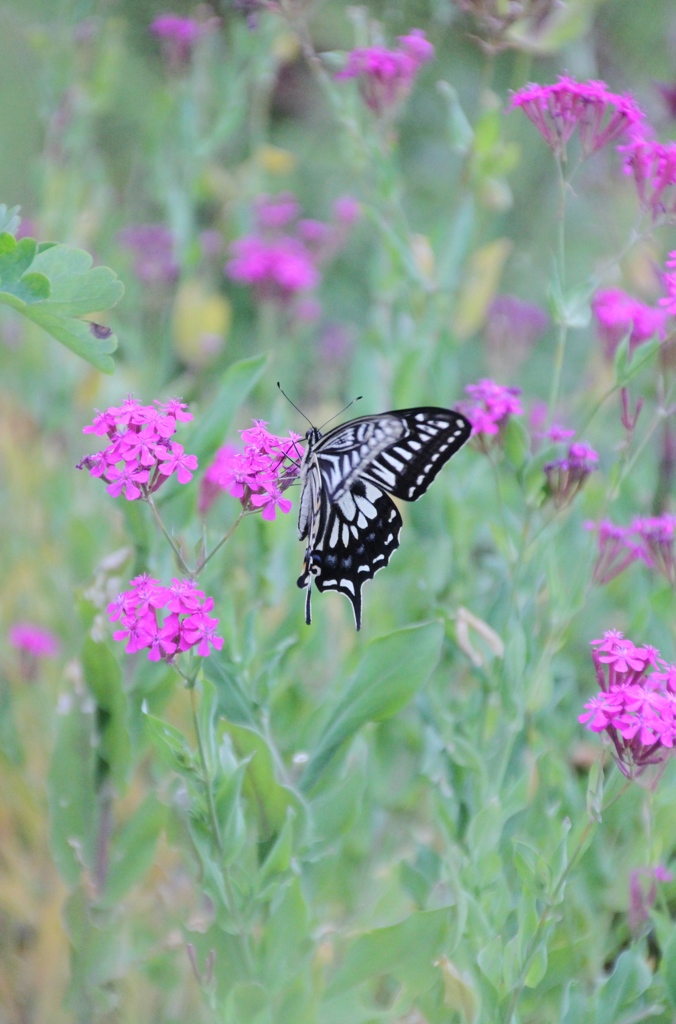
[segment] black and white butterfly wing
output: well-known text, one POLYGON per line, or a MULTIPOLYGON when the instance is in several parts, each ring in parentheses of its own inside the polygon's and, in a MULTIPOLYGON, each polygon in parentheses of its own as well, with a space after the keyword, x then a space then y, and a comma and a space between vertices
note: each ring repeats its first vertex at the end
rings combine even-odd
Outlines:
POLYGON ((307 588, 306 621, 311 622, 311 588, 313 580, 320 591, 335 590, 345 594, 352 603, 357 630, 361 625, 361 587, 388 563, 393 552, 398 546, 402 522, 398 509, 387 492, 403 500, 414 501, 424 493, 443 465, 468 440, 472 425, 457 412, 436 408, 418 408, 356 419, 334 429, 322 437, 316 430, 307 432, 308 448, 301 467, 302 486, 299 519, 299 538, 307 540, 304 569, 297 586, 307 588))

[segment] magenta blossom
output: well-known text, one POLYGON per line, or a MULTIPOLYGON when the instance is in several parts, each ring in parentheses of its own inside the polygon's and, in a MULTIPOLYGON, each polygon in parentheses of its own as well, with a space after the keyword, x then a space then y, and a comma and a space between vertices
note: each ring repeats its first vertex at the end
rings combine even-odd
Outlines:
POLYGON ((650 215, 655 222, 672 222, 676 214, 676 142, 660 143, 637 132, 630 142, 618 148, 625 156, 624 171, 633 177, 641 209, 650 215))
POLYGON ((415 79, 423 64, 433 59, 435 50, 422 31, 414 28, 408 35, 399 37, 400 49, 390 50, 379 46, 358 48, 350 52, 346 65, 335 77, 339 80, 357 77, 362 98, 369 108, 378 116, 395 112, 411 91, 415 79))
POLYGON ((657 891, 656 882, 672 882, 675 875, 664 866, 659 864, 652 868, 640 867, 632 870, 630 876, 630 891, 629 926, 633 935, 637 935, 649 919, 651 909, 655 902, 657 891))
POLYGON ((591 472, 597 467, 599 459, 598 453, 585 442, 574 442, 569 445, 567 453, 564 457, 546 463, 543 468, 546 478, 546 486, 547 496, 551 498, 556 508, 564 508, 570 504, 584 485, 591 472))
POLYGON ((664 283, 667 291, 667 295, 658 299, 658 304, 663 307, 668 314, 672 315, 676 315, 676 250, 669 253, 666 263, 667 270, 664 274, 664 283))
MULTIPOLYGON (((646 556, 643 546, 633 538, 631 529, 619 526, 608 520, 602 520, 598 525, 597 531, 598 553, 592 575, 592 581, 598 585, 607 584, 637 560, 645 560, 646 556)), ((585 523, 586 529, 596 529, 595 523, 585 523)))
POLYGON ((320 309, 314 293, 321 282, 321 268, 339 252, 346 242, 350 227, 356 218, 356 201, 347 196, 336 202, 333 223, 300 217, 300 206, 291 192, 284 192, 274 196, 262 195, 257 198, 254 209, 256 231, 231 243, 230 249, 231 259, 225 264, 224 271, 232 280, 252 287, 258 300, 271 302, 284 309, 291 310, 298 319, 315 319, 320 309))
POLYGON ((153 20, 149 27, 150 32, 161 40, 165 56, 169 65, 174 68, 185 67, 189 62, 195 45, 200 38, 209 32, 214 30, 220 25, 220 18, 211 18, 205 22, 199 22, 194 19, 168 13, 159 16, 153 20))
POLYGON ((264 421, 254 421, 254 427, 240 432, 245 445, 243 452, 228 444, 217 451, 214 461, 205 473, 200 493, 199 507, 202 514, 206 512, 219 493, 226 491, 241 502, 243 510, 249 512, 261 509, 262 518, 274 521, 277 509, 288 514, 293 502, 282 497, 282 492, 297 480, 303 451, 299 436, 291 432, 287 439, 270 433, 264 421))
POLYGON ((9 628, 8 637, 10 645, 33 658, 54 657, 59 653, 59 641, 55 634, 30 622, 25 621, 15 623, 9 628))
POLYGON ((642 543, 644 551, 644 560, 664 576, 672 586, 676 585, 676 559, 674 551, 674 539, 676 528, 676 515, 665 514, 659 517, 641 517, 635 518, 632 524, 632 529, 642 543))
MULTIPOLYGON (((676 584, 676 556, 674 550, 674 539, 676 532, 676 516, 666 514, 659 517, 636 517, 628 527, 619 526, 608 520, 601 521, 598 526, 599 553, 592 577, 595 583, 603 585, 609 582, 635 561, 643 561, 647 566, 660 572, 672 585, 676 584)), ((594 523, 587 523, 587 529, 596 529, 594 523)))
POLYGON ((546 85, 529 84, 515 93, 510 101, 510 109, 520 107, 535 126, 557 157, 565 162, 567 143, 577 128, 583 156, 587 157, 642 123, 644 115, 632 97, 627 94, 615 94, 609 91, 605 83, 598 81, 579 82, 569 76, 560 76, 557 83, 546 85))
POLYGON ((213 608, 214 602, 201 591, 192 579, 173 579, 170 586, 164 586, 159 581, 144 574, 131 581, 129 590, 121 593, 108 606, 109 619, 122 627, 112 634, 117 641, 126 641, 126 653, 134 653, 147 648, 149 660, 172 662, 177 654, 196 647, 199 656, 208 657, 211 647, 218 650, 222 649, 223 639, 216 635, 215 630, 218 620, 207 615, 213 608))
POLYGON ((650 765, 664 764, 673 750, 676 739, 676 672, 660 671, 669 668, 654 647, 638 647, 616 631, 609 631, 599 640, 592 641, 592 657, 600 692, 585 704, 585 711, 578 719, 590 730, 604 733, 612 744, 618 767, 629 779, 638 776, 650 765))
POLYGON ((142 224, 128 224, 117 233, 117 241, 134 254, 133 272, 143 284, 171 284, 177 279, 179 267, 174 254, 174 241, 171 231, 163 224, 142 224))
POLYGON ((491 439, 498 437, 501 428, 511 415, 523 415, 523 410, 519 396, 521 392, 519 388, 502 386, 489 379, 483 379, 474 384, 470 384, 465 387, 465 391, 472 400, 459 403, 460 410, 465 414, 472 424, 472 435, 485 451, 491 439))
POLYGON ((119 407, 111 407, 102 413, 98 411, 92 423, 84 428, 83 432, 108 437, 110 444, 101 451, 84 457, 76 468, 87 468, 92 476, 103 479, 111 496, 117 497, 123 494, 128 501, 148 498, 171 476, 175 474, 180 484, 189 482, 198 465, 196 456, 184 454, 183 446, 170 440, 176 429, 177 423, 190 421, 192 416, 180 399, 172 399, 165 403, 155 402, 154 406, 146 406, 129 396, 119 407))
POLYGON ((597 290, 592 302, 592 309, 597 321, 599 336, 603 344, 606 357, 611 361, 623 337, 629 336, 629 349, 630 355, 636 347, 656 335, 662 340, 665 336, 665 327, 666 315, 664 311, 649 306, 630 296, 618 288, 597 290))

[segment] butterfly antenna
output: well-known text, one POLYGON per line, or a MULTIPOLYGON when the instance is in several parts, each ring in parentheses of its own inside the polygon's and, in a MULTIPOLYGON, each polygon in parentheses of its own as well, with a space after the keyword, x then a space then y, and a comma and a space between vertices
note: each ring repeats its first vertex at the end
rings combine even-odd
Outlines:
POLYGON ((277 386, 281 393, 292 406, 310 425, 315 430, 314 425, 311 421, 288 396, 281 387, 279 380, 277 386))
POLYGON ((319 429, 322 430, 330 423, 339 416, 341 415, 355 403, 364 397, 360 395, 351 400, 347 405, 323 424, 319 429))

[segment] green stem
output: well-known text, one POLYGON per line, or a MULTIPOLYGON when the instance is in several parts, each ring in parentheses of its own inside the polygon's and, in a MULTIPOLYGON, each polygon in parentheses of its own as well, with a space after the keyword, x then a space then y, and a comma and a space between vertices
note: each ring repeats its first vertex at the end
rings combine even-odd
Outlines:
POLYGON ((155 519, 162 532, 173 551, 177 561, 181 568, 188 576, 192 576, 193 572, 186 563, 178 547, 169 533, 165 526, 154 502, 152 496, 148 495, 146 500, 152 511, 155 519))
POLYGON ((195 571, 196 577, 200 573, 211 559, 218 551, 230 538, 245 516, 253 513, 249 512, 241 511, 233 524, 215 546, 209 554, 205 556, 203 560, 196 566, 195 571))
MULTIPOLYGON (((511 1024, 522 991, 531 966, 540 944, 549 919, 569 876, 587 847, 588 841, 599 821, 589 817, 581 833, 573 851, 554 888, 548 896, 547 904, 542 911, 534 934, 529 946, 516 982, 512 990, 504 1018, 504 1024, 511 1024)), ((613 784, 618 785, 615 780, 624 781, 624 785, 613 794, 602 809, 601 816, 619 799, 631 784, 631 780, 626 779, 617 772, 613 777, 613 784)))
MULTIPOLYGON (((565 214, 567 183, 564 175, 562 162, 557 158, 556 163, 558 173, 559 189, 559 204, 557 216, 557 264, 558 284, 562 304, 565 303, 566 274, 565 257, 565 214)), ((554 369, 551 386, 548 408, 548 425, 552 422, 558 400, 567 339, 568 327, 565 309, 560 310, 561 321, 559 325, 557 344, 554 361, 554 369)))
POLYGON ((225 852, 216 810, 211 774, 208 767, 199 719, 195 691, 195 677, 187 681, 190 698, 191 710, 193 725, 196 737, 202 774, 202 779, 205 789, 212 831, 218 852, 228 912, 236 928, 242 943, 243 952, 249 973, 252 973, 253 964, 249 940, 237 903, 235 894, 229 874, 223 863, 225 852))

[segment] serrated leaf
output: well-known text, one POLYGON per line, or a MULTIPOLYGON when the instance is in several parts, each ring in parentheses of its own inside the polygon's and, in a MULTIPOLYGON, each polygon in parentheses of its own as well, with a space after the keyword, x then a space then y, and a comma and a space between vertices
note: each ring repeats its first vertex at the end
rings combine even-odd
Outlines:
POLYGON ((124 287, 112 269, 104 266, 92 267, 93 260, 88 252, 65 245, 57 244, 41 250, 34 258, 31 269, 45 276, 51 284, 51 294, 45 306, 51 314, 62 317, 78 317, 110 308, 120 300, 124 292, 124 287))
POLYGON ((330 716, 301 780, 301 788, 306 792, 311 791, 341 747, 368 721, 384 721, 401 710, 418 690, 424 686, 439 659, 444 630, 441 623, 429 623, 424 625, 407 628, 379 639, 370 644, 344 696, 330 716))
POLYGON ((109 355, 116 350, 118 344, 116 335, 112 333, 106 338, 97 337, 96 326, 86 321, 59 317, 51 314, 40 305, 24 306, 21 312, 58 341, 102 372, 112 374, 116 366, 109 355))

